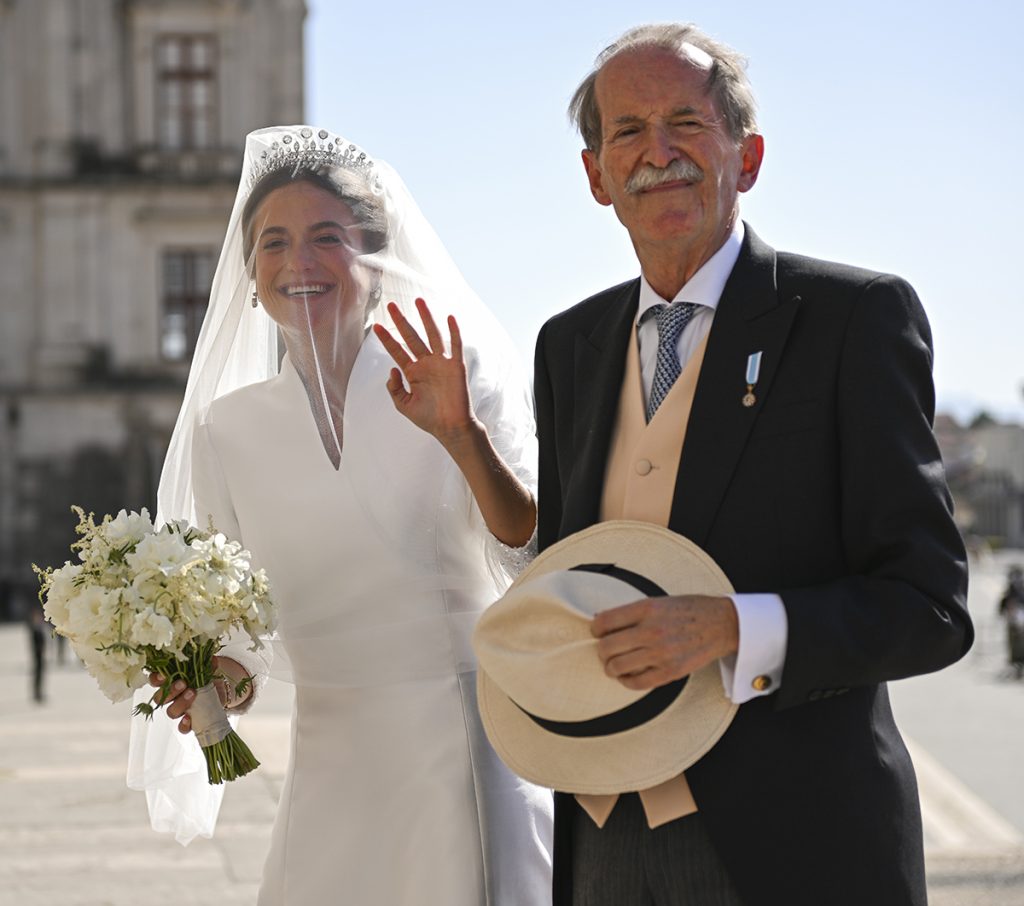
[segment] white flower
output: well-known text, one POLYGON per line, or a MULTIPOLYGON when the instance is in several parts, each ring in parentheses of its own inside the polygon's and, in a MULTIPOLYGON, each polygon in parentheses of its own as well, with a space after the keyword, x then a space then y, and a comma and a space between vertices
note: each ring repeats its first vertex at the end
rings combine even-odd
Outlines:
POLYGON ((213 614, 207 612, 199 611, 196 615, 191 625, 198 637, 203 641, 219 639, 225 632, 227 628, 225 624, 217 619, 213 614))
POLYGON ((230 576, 217 572, 208 572, 202 578, 202 589, 204 596, 211 600, 217 599, 225 595, 235 595, 239 590, 241 585, 230 576))
POLYGON ((93 642, 103 645, 117 641, 119 628, 118 611, 120 600, 120 593, 97 586, 85 585, 79 589, 77 594, 68 604, 67 632, 70 637, 86 642, 93 642))
POLYGON ((165 616, 155 612, 152 605, 136 615, 133 622, 131 632, 133 643, 137 646, 152 646, 158 649, 169 648, 174 640, 174 624, 165 616))
POLYGON ((112 548, 121 548, 127 545, 135 545, 148 535, 154 532, 154 526, 151 520, 147 509, 143 508, 139 513, 133 512, 129 513, 122 509, 114 518, 104 522, 100 528, 104 538, 112 548))
POLYGON ((237 582, 241 582, 250 568, 250 553, 242 548, 240 543, 227 540, 223 534, 216 533, 208 538, 199 538, 193 541, 191 546, 196 552, 201 554, 211 567, 237 582))
POLYGON ((247 621, 254 623, 252 630, 259 633, 272 633, 277 627, 277 611, 269 595, 269 588, 265 573, 262 569, 253 575, 252 590, 244 599, 247 621))
POLYGON ((82 566, 67 561, 63 567, 54 570, 51 574, 43 608, 48 621, 52 623, 57 630, 64 630, 68 623, 70 602, 77 595, 79 590, 75 583, 75 579, 82 571, 82 566))
POLYGON ((197 553, 185 543, 181 535, 172 532, 161 530, 142 539, 136 547, 135 551, 127 555, 126 561, 131 568, 140 572, 148 570, 157 571, 167 576, 183 574, 191 565, 201 560, 197 553))
POLYGON ((73 646, 76 653, 82 661, 90 675, 95 678, 102 692, 110 701, 117 703, 129 697, 135 689, 140 688, 147 683, 143 654, 137 653, 105 650, 100 652, 96 647, 77 641, 73 646))
POLYGON ((204 640, 217 639, 227 631, 230 614, 226 612, 214 602, 200 596, 193 596, 180 602, 179 607, 180 616, 190 635, 204 640))

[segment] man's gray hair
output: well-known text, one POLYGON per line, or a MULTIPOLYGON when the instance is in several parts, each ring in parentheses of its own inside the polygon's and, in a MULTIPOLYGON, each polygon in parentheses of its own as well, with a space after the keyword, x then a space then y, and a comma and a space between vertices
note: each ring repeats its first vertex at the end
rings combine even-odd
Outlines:
POLYGON ((641 25, 628 31, 599 54, 592 70, 577 88, 569 105, 569 117, 579 131, 588 149, 597 153, 602 143, 601 121, 595 90, 597 75, 610 60, 625 52, 643 48, 661 48, 686 56, 685 44, 704 52, 712 59, 705 87, 724 117, 727 130, 732 138, 738 142, 757 131, 756 105, 746 73, 746 59, 731 48, 709 37, 693 24, 683 23, 641 25))

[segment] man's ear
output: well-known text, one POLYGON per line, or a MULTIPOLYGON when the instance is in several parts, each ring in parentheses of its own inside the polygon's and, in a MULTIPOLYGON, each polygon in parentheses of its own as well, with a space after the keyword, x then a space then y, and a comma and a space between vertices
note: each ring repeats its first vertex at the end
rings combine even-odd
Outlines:
POLYGON ((758 177, 764 153, 764 141, 762 136, 758 134, 752 134, 743 140, 740 147, 741 157, 741 167, 737 187, 739 192, 749 191, 755 183, 758 177))
POLYGON ((603 184, 603 175, 596 153, 588 149, 584 149, 581 153, 582 159, 593 197, 599 204, 607 206, 612 203, 611 197, 605 190, 603 184))

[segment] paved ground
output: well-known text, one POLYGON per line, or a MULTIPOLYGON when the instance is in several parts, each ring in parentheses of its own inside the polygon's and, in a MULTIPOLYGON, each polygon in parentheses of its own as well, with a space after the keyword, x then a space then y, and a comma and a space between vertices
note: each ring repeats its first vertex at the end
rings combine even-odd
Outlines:
POLYGON ((263 763, 259 771, 229 786, 214 840, 198 839, 186 848, 149 829, 144 796, 124 787, 129 705, 111 705, 102 697, 87 674, 75 665, 48 665, 46 704, 37 706, 28 700, 26 633, 21 626, 3 626, 0 635, 0 906, 137 906, 144 903, 237 906, 253 904, 285 764, 290 688, 271 682, 262 702, 261 715, 243 720, 242 735, 263 763))
MULTIPOLYGON (((186 848, 149 830, 143 797, 124 788, 128 707, 108 705, 76 665, 49 665, 46 705, 28 701, 28 644, 22 626, 0 627, 0 906, 138 906, 139 902, 183 905, 216 903, 231 906, 253 903, 274 809, 284 771, 290 690, 271 683, 257 715, 244 719, 241 732, 263 763, 259 772, 229 786, 215 840, 198 840, 186 848)), ((898 720, 911 739, 922 790, 932 906, 1024 906, 1024 785, 1017 779, 1024 751, 1024 686, 1005 677, 998 623, 980 618, 979 646, 963 663, 938 675, 897 683, 892 691, 898 720)), ((1005 563, 997 560, 975 570, 972 605, 978 618, 991 613, 1005 563)))
POLYGON ((1007 666, 1004 628, 995 612, 1009 563, 1024 563, 1024 552, 1006 552, 971 564, 970 607, 976 630, 976 644, 962 661, 938 673, 891 684, 891 693, 898 724, 910 740, 921 784, 932 906, 1024 906, 1024 682, 1016 681, 1007 666))

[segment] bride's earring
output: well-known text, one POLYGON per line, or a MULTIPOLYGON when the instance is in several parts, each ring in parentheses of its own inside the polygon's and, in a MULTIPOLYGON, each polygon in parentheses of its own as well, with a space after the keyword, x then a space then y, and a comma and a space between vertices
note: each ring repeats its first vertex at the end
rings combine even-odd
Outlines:
POLYGON ((256 290, 254 290, 252 294, 251 301, 251 305, 254 309, 258 307, 258 299, 256 290))
POLYGON ((370 308, 375 308, 379 303, 382 297, 382 286, 379 280, 371 290, 368 299, 370 308))

